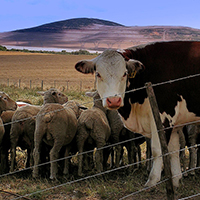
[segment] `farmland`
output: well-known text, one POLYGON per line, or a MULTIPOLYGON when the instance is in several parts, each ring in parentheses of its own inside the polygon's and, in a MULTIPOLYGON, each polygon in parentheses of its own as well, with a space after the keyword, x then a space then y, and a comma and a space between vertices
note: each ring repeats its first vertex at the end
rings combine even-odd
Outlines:
POLYGON ((57 81, 57 83, 62 83, 62 85, 66 85, 66 82, 74 83, 74 86, 80 84, 81 80, 83 84, 83 88, 90 88, 94 87, 94 75, 85 75, 77 72, 74 68, 77 61, 83 59, 91 59, 95 57, 94 55, 68 55, 46 54, 32 53, 14 52, 0 51, 0 84, 8 84, 9 79, 9 85, 19 85, 19 79, 22 87, 29 87, 31 79, 33 87, 35 86, 40 87, 43 80, 45 88, 54 86, 57 81), (84 83, 87 83, 84 87, 84 83))
MULTIPOLYGON (((133 192, 143 189, 148 176, 146 169, 145 162, 142 163, 142 167, 129 172, 128 168, 117 170, 107 174, 101 175, 91 178, 81 179, 77 175, 77 157, 74 158, 70 171, 71 175, 68 177, 60 176, 57 181, 50 181, 47 176, 37 179, 33 179, 31 175, 31 169, 22 171, 24 165, 26 152, 22 151, 18 151, 17 160, 17 170, 22 170, 10 175, 0 177, 0 199, 13 199, 18 197, 13 194, 25 195, 35 193, 22 199, 70 199, 93 200, 107 199, 112 200, 121 198, 133 192), (10 193, 1 192, 3 191, 9 192, 10 193), (81 180, 76 182, 77 179, 81 180)), ((38 98, 35 93, 35 89, 29 89, 29 84, 20 88, 11 85, 11 80, 17 85, 19 79, 25 83, 25 80, 43 80, 48 83, 46 88, 51 87, 52 80, 67 80, 79 83, 80 80, 85 81, 91 81, 91 85, 84 88, 84 91, 89 90, 93 88, 94 79, 94 75, 85 75, 77 72, 74 68, 75 63, 79 60, 84 59, 90 59, 96 57, 92 55, 65 55, 43 54, 32 53, 12 52, 0 52, 0 79, 5 81, 3 85, 1 85, 0 90, 7 92, 10 96, 16 100, 22 98, 30 99, 34 104, 38 104, 39 101, 34 100, 38 98), (10 87, 7 86, 6 79, 10 80, 10 87)), ((198 172, 195 176, 188 176, 183 179, 179 188, 175 190, 175 198, 177 199, 189 196, 200 192, 200 176, 198 172)), ((133 196, 126 198, 128 200, 135 199, 142 200, 153 199, 157 200, 160 199, 164 200, 167 199, 165 188, 165 183, 162 184, 147 190, 141 192, 133 196)), ((78 90, 75 95, 60 86, 62 90, 71 98, 68 99, 74 99, 80 102, 84 102, 91 101, 91 99, 81 97, 78 90)), ((142 145, 142 160, 145 160, 145 145, 142 145)), ((88 175, 93 175, 95 171, 91 171, 88 175)), ((127 164, 127 156, 126 154, 125 164, 127 164)), ((165 179, 164 174, 161 179, 165 179)), ((197 197, 192 199, 199 199, 197 197)))

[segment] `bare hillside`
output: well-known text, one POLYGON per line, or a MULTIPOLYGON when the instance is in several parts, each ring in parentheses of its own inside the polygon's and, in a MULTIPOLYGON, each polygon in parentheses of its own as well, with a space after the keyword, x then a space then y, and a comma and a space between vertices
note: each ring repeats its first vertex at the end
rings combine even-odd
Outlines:
POLYGON ((103 50, 106 48, 125 48, 140 44, 154 41, 169 40, 200 40, 200 30, 187 27, 163 26, 156 26, 144 27, 134 26, 128 27, 117 23, 104 20, 95 19, 91 18, 76 18, 78 19, 73 19, 56 22, 51 23, 40 26, 27 29, 18 30, 10 32, 0 33, 0 45, 24 46, 37 47, 50 47, 68 49, 66 48, 78 49, 99 50, 103 50))

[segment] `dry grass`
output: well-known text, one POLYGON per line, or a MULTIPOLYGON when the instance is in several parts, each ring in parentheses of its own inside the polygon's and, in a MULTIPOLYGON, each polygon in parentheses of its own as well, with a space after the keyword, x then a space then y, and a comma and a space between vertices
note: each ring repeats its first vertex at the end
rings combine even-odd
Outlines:
POLYGON ((95 57, 90 55, 61 55, 49 54, 29 53, 9 52, 5 52, 1 51, 0 54, 0 61, 1 77, 12 79, 24 79, 22 78, 31 79, 52 80, 56 79, 67 80, 81 80, 79 79, 85 80, 85 79, 89 80, 93 80, 95 78, 91 75, 85 75, 77 72, 74 67, 77 61, 84 59, 91 59, 95 57))
POLYGON ((90 89, 94 87, 94 75, 89 74, 87 75, 77 72, 74 67, 76 63, 80 60, 85 59, 91 59, 95 57, 91 55, 63 55, 31 53, 11 52, 6 52, 0 51, 0 84, 4 84, 8 85, 8 78, 9 80, 9 85, 15 85, 15 86, 19 85, 19 79, 20 81, 21 87, 29 87, 31 79, 33 87, 40 87, 43 80, 44 88, 53 87, 56 85, 63 86, 68 89, 67 82, 68 80, 70 83, 69 87, 71 88, 75 87, 78 88, 82 87, 83 88, 90 89))

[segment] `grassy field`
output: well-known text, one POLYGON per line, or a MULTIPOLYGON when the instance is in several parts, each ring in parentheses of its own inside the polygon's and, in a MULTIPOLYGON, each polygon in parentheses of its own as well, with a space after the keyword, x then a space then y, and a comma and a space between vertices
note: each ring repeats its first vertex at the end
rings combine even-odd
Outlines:
POLYGON ((67 89, 67 82, 70 83, 69 87, 75 89, 80 89, 80 83, 83 90, 90 89, 94 87, 94 75, 89 74, 87 75, 77 72, 74 67, 77 61, 84 59, 91 59, 96 56, 90 55, 68 55, 48 54, 30 53, 16 52, 12 52, 0 51, 0 84, 11 85, 19 86, 19 79, 20 81, 20 85, 22 88, 26 87, 30 88, 30 79, 31 81, 32 87, 41 87, 41 82, 42 80, 45 88, 54 87, 67 89))
MULTIPOLYGON (((33 179, 31 175, 31 169, 25 171, 24 169, 26 151, 18 151, 17 158, 17 167, 15 173, 11 175, 0 176, 0 200, 9 199, 14 199, 19 198, 15 195, 31 195, 19 199, 39 199, 43 200, 48 199, 52 199, 57 200, 66 199, 97 200, 105 199, 114 200, 119 199, 129 194, 137 191, 143 189, 148 177, 148 174, 146 170, 145 161, 140 169, 136 169, 130 172, 127 168, 117 170, 103 175, 99 175, 95 177, 89 177, 86 179, 81 179, 77 175, 77 159, 75 155, 70 170, 70 177, 65 177, 60 175, 57 181, 50 181, 47 176, 37 179, 33 179)), ((15 52, 0 52, 0 77, 22 79, 21 78, 50 80, 54 78, 58 79, 89 80, 93 81, 94 77, 91 75, 84 75, 77 72, 74 68, 75 63, 79 60, 92 58, 95 56, 56 55, 44 54, 46 55, 15 52)), ((36 92, 39 88, 30 89, 28 88, 19 88, 14 86, 8 87, 4 85, 0 85, 0 91, 6 91, 14 100, 23 99, 29 99, 33 104, 42 105, 42 97, 36 94, 36 92)), ((184 177, 179 188, 175 190, 175 199, 186 197, 200 192, 200 176, 198 172, 195 176, 184 177)), ((159 185, 147 190, 142 191, 125 199, 129 200, 133 199, 142 200, 163 200, 167 199, 165 187, 165 182, 159 185)), ((68 95, 69 99, 73 99, 89 107, 91 106, 91 98, 84 96, 84 92, 76 91, 68 91, 64 90, 64 93, 68 95)), ((142 146, 142 159, 145 160, 145 143, 142 146)), ((92 176, 96 171, 91 171, 88 175, 92 176)), ((125 154, 125 163, 127 163, 127 157, 125 154)), ((164 174, 161 179, 165 179, 164 174)), ((200 199, 198 197, 191 199, 200 199)))

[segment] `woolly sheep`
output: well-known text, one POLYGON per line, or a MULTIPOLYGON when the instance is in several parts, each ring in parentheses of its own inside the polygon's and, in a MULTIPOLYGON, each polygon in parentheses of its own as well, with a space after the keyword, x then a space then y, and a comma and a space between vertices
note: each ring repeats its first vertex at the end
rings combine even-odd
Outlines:
MULTIPOLYGON (((12 111, 16 110, 17 106, 16 102, 11 99, 10 98, 6 93, 2 92, 0 92, 0 115, 2 115, 2 112, 8 110, 14 110, 12 111)), ((0 116, 0 159, 1 157, 0 164, 0 174, 4 173, 5 166, 5 162, 4 162, 6 158, 5 157, 6 155, 4 153, 4 145, 5 147, 4 141, 5 135, 5 131, 2 119, 0 116)))
MULTIPOLYGON (((181 147, 182 148, 186 147, 184 146, 190 147, 189 150, 189 169, 192 169, 196 167, 196 166, 199 167, 200 165, 200 149, 199 145, 197 148, 195 145, 200 143, 200 125, 195 125, 191 124, 183 127, 183 134, 182 138, 183 141, 181 147)), ((184 171, 186 170, 185 151, 181 151, 181 155, 180 157, 182 158, 184 171)), ((195 175, 195 170, 193 170, 189 173, 192 175, 195 175)), ((179 134, 180 136, 180 133, 179 134)))
MULTIPOLYGON (((33 165, 33 161, 32 154, 34 146, 34 141, 35 121, 35 117, 40 110, 41 110, 42 106, 32 105, 26 105, 28 106, 23 106, 17 109, 13 116, 10 134, 11 150, 11 171, 14 171, 14 167, 16 154, 16 146, 20 146, 23 149, 27 149, 27 156, 26 167, 30 167, 30 164, 33 165)), ((56 89, 52 88, 50 90, 38 92, 38 94, 42 95, 44 100, 43 105, 47 103, 56 103, 63 104, 67 102, 68 100, 67 96, 62 93, 56 89)))
MULTIPOLYGON (((39 172, 38 169, 38 165, 40 161, 40 156, 41 142, 44 141, 48 145, 52 147, 50 151, 50 161, 53 161, 59 158, 59 153, 62 147, 66 148, 65 149, 65 157, 67 157, 69 153, 69 149, 71 148, 70 144, 74 137, 76 133, 77 129, 77 119, 79 116, 81 111, 80 106, 77 102, 73 101, 68 101, 65 105, 53 104, 46 104, 39 112, 36 118, 36 127, 34 135, 34 141, 35 145, 34 152, 34 160, 33 177, 37 177, 39 172)), ((56 179, 58 170, 57 162, 51 162, 50 175, 50 179, 56 179)), ((63 174, 69 174, 68 163, 68 159, 65 159, 63 174)))
POLYGON ((1 150, 2 148, 2 154, 4 157, 4 158, 1 164, 1 170, 2 174, 8 173, 9 171, 9 167, 8 160, 10 145, 10 133, 12 117, 16 111, 8 110, 7 111, 3 111, 3 114, 2 112, 1 116, 3 123, 5 131, 2 141, 1 150))
POLYGON ((82 112, 78 120, 78 125, 76 137, 76 140, 79 153, 78 160, 78 174, 79 176, 83 176, 82 170, 83 166, 83 153, 84 151, 93 150, 97 146, 97 150, 95 154, 96 169, 98 173, 99 172, 103 171, 103 150, 98 150, 98 148, 105 146, 110 136, 111 132, 109 124, 106 115, 107 110, 103 107, 101 101, 94 101, 94 103, 93 107, 82 112))
MULTIPOLYGON (((140 145, 144 143, 146 141, 145 138, 141 134, 135 133, 131 131, 124 127, 120 133, 120 141, 128 141, 121 145, 126 147, 128 155, 128 163, 130 164, 134 163, 138 161, 139 162, 138 166, 141 167, 141 162, 140 164, 141 158, 141 150, 140 145), (127 140, 131 140, 129 141, 127 140), (138 156, 138 160, 137 158, 138 156)), ((121 157, 122 158, 123 156, 123 152, 122 150, 121 157)), ((134 164, 133 167, 134 169, 134 164)), ((123 151, 123 147, 122 148, 123 151)))
MULTIPOLYGON (((111 144, 119 143, 120 141, 124 141, 130 139, 140 136, 140 134, 134 135, 136 134, 132 132, 125 128, 123 123, 117 111, 115 110, 107 110, 105 111, 111 130, 111 135, 109 138, 108 142, 111 144)), ((136 153, 138 153, 139 161, 140 159, 140 147, 139 145, 143 143, 146 140, 143 138, 137 140, 133 140, 128 143, 120 144, 115 146, 115 151, 116 155, 115 158, 115 162, 113 162, 113 155, 112 158, 112 166, 115 167, 119 167, 120 162, 122 155, 123 150, 123 146, 126 146, 128 153, 129 163, 133 163, 135 159, 136 162, 136 153)), ((97 107, 97 106, 101 109, 104 109, 100 101, 96 101, 98 102, 99 102, 98 105, 95 101, 101 98, 97 92, 87 92, 86 95, 88 96, 92 96, 94 100, 94 106, 97 107)), ((107 165, 106 162, 110 152, 109 150, 113 151, 111 150, 114 148, 109 149, 107 147, 104 151, 104 157, 105 155, 104 162, 105 169, 107 165)))

